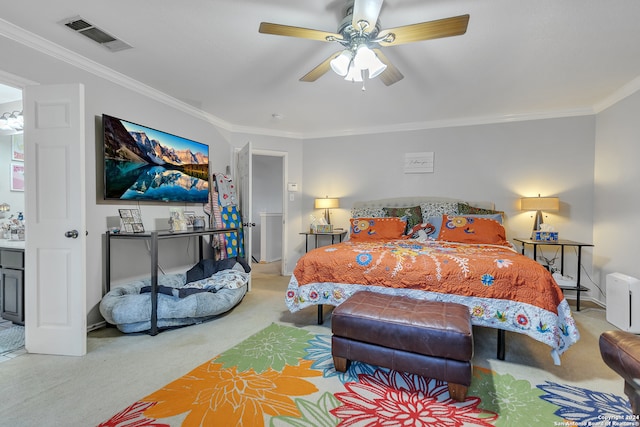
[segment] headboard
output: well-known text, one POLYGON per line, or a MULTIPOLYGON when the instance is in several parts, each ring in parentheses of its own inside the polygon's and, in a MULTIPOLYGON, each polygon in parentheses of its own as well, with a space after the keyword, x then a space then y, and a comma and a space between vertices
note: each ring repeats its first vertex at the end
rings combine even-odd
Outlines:
POLYGON ((395 207, 407 207, 418 206, 422 203, 429 202, 458 202, 465 203, 471 206, 486 209, 495 209, 495 205, 493 202, 481 201, 469 201, 453 198, 426 196, 417 196, 413 197, 399 197, 365 201, 355 201, 352 208, 372 208, 395 207))

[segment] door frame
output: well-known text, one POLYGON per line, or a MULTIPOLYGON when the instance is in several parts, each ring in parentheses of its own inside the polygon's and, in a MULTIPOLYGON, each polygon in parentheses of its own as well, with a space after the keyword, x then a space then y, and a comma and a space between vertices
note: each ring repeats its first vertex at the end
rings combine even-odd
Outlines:
MULTIPOLYGON (((288 212, 287 194, 288 172, 288 152, 284 151, 252 148, 250 155, 252 156, 256 155, 282 158, 282 237, 282 248, 281 275, 286 275, 287 240, 288 212)), ((244 146, 242 147, 238 147, 234 148, 234 154, 232 158, 233 165, 232 170, 236 171, 236 158, 238 153, 244 146)))
POLYGON ((288 176, 288 153, 282 151, 266 150, 254 149, 251 154, 252 156, 256 155, 281 158, 282 166, 282 201, 281 199, 282 207, 282 227, 281 244, 282 250, 281 271, 281 275, 285 275, 286 258, 287 250, 286 228, 288 223, 287 200, 286 200, 288 176))

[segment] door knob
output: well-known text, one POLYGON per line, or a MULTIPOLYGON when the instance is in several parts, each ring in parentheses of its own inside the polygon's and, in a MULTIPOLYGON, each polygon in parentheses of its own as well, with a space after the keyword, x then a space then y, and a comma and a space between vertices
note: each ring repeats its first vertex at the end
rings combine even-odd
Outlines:
POLYGON ((77 238, 79 234, 77 230, 73 230, 65 232, 65 237, 70 238, 77 238))

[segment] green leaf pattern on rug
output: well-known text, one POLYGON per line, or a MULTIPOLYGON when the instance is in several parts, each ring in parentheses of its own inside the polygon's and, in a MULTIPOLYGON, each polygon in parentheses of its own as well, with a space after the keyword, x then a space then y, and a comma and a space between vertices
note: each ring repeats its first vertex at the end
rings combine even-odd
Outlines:
POLYGON ((302 329, 283 326, 274 323, 260 332, 250 337, 238 345, 223 353, 216 359, 216 363, 222 363, 225 368, 236 367, 237 371, 241 372, 252 369, 257 373, 262 373, 270 368, 276 371, 281 371, 287 365, 295 366, 299 364, 299 360, 305 356, 308 343, 315 335, 302 329))
POLYGON ((542 400, 540 396, 544 393, 526 380, 517 379, 509 374, 499 374, 490 370, 475 367, 473 377, 469 391, 469 395, 481 398, 480 408, 497 413, 498 417, 494 425, 503 427, 534 425, 554 425, 554 422, 561 422, 562 418, 553 414, 559 407, 542 400))
POLYGON ((331 414, 330 410, 340 406, 341 402, 334 397, 330 392, 325 392, 320 398, 317 403, 307 400, 299 398, 295 399, 295 403, 301 414, 301 418, 288 416, 279 416, 275 417, 270 420, 270 427, 336 427, 341 420, 331 414))

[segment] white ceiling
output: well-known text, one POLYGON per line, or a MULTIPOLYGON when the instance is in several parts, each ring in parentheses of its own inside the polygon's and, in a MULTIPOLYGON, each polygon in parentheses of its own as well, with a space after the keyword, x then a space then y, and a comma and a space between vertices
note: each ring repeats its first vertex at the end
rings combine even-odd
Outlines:
POLYGON ((83 0, 0 0, 3 20, 204 111, 229 129, 304 137, 358 133, 526 118, 590 114, 617 94, 635 90, 640 74, 640 2, 636 0, 483 0, 385 0, 380 17, 382 29, 465 14, 471 14, 466 35, 383 48, 384 53, 406 77, 389 88, 374 78, 363 92, 360 84, 348 83, 331 71, 312 84, 297 80, 340 48, 338 44, 258 33, 259 22, 264 21, 334 32, 343 15, 345 0, 142 0, 87 1, 83 0), (59 24, 61 20, 78 15, 134 47, 115 54, 59 24))

